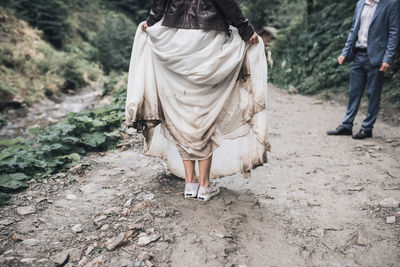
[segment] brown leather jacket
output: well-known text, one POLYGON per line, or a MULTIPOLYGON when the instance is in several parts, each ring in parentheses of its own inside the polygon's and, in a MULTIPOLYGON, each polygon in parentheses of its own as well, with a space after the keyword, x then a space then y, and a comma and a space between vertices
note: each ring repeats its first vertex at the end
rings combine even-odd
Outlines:
POLYGON ((243 15, 237 3, 233 0, 153 0, 152 8, 146 21, 149 27, 161 19, 165 13, 165 17, 161 25, 165 26, 189 29, 198 29, 219 30, 226 31, 230 36, 228 19, 234 27, 238 28, 239 33, 243 40, 246 41, 254 34, 254 28, 250 23, 243 15))

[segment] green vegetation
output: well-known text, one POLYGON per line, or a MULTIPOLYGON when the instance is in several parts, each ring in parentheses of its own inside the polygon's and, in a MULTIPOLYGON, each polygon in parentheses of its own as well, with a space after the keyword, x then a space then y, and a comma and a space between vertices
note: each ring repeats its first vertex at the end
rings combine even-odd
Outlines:
MULTIPOLYGON (((274 44, 272 53, 274 60, 274 67, 270 69, 269 76, 272 82, 280 87, 287 88, 291 86, 296 87, 299 92, 305 94, 320 94, 327 97, 333 94, 338 94, 347 92, 349 75, 349 65, 345 64, 342 66, 337 63, 337 57, 340 55, 344 45, 350 28, 356 2, 355 1, 350 4, 346 1, 334 1, 320 0, 318 1, 310 1, 307 11, 297 17, 288 28, 281 30, 279 37, 274 44)), ((397 109, 400 109, 400 93, 398 89, 400 84, 400 58, 398 54, 396 60, 392 67, 391 71, 387 73, 383 97, 384 104, 392 106, 397 109)))
POLYGON ((343 48, 344 43, 351 25, 354 5, 350 5, 344 2, 337 2, 329 5, 323 5, 316 7, 312 14, 306 16, 298 17, 290 27, 282 32, 279 39, 274 43, 273 53, 275 64, 270 77, 273 82, 280 86, 295 86, 302 93, 312 94, 328 88, 339 90, 346 85, 346 76, 348 72, 348 66, 340 66, 337 62, 337 58, 343 48))
POLYGON ((135 22, 137 23, 143 21, 148 17, 148 13, 151 7, 152 1, 146 0, 109 0, 105 2, 107 3, 109 7, 114 8, 115 8, 119 11, 121 11, 129 17, 135 22))
POLYGON ((99 52, 98 58, 107 73, 112 70, 117 71, 128 71, 133 39, 137 25, 123 15, 119 14, 112 14, 106 18, 106 21, 100 27, 98 33, 94 39, 94 45, 98 48, 99 52))
MULTIPOLYGON (((14 1, 8 0, 0 4, 0 96, 7 96, 0 99, 0 109, 17 96, 19 102, 25 102, 29 105, 37 100, 50 95, 57 94, 63 91, 78 90, 87 85, 97 86, 107 80, 107 75, 112 71, 127 71, 128 69, 133 39, 137 27, 135 22, 119 11, 123 8, 124 1, 109 1, 105 0, 91 1, 84 1, 70 0, 66 1, 54 0, 45 3, 41 0, 18 0, 14 1), (66 6, 67 12, 63 12, 66 6), (52 6, 53 10, 49 10, 52 6)), ((144 9, 140 9, 139 13, 145 13, 144 9)))
POLYGON ((26 102, 28 105, 48 95, 56 94, 64 90, 77 90, 86 85, 94 83, 101 83, 104 78, 103 72, 100 64, 95 61, 89 61, 80 55, 80 52, 70 52, 57 50, 51 45, 41 38, 42 32, 32 29, 27 23, 15 17, 10 10, 0 7, 0 20, 1 18, 0 30, 0 109, 16 98, 21 102, 26 102))
POLYGON ((46 39, 56 47, 59 48, 63 48, 67 37, 70 31, 70 24, 68 20, 69 12, 70 10, 63 0, 11 0, 6 0, 4 4, 16 11, 16 14, 21 18, 27 21, 32 25, 44 31, 46 39))
POLYGON ((270 26, 275 27, 280 29, 287 27, 294 17, 304 13, 305 7, 306 5, 305 0, 242 0, 238 1, 246 18, 248 18, 256 29, 257 30, 261 29, 264 26, 270 26))
MULTIPOLYGON (((122 87, 119 87, 114 94, 114 101, 110 104, 102 108, 94 110, 75 113, 70 113, 68 117, 51 127, 47 128, 33 128, 29 130, 35 137, 30 139, 25 139, 21 137, 0 141, 0 205, 7 202, 11 199, 7 194, 27 187, 27 181, 31 179, 43 179, 54 173, 67 169, 77 164, 85 153, 92 151, 102 151, 114 148, 120 138, 121 125, 124 119, 125 97, 126 90, 122 87)), ((126 81, 126 77, 120 77, 120 79, 126 81)), ((113 85, 118 88, 118 83, 113 85)))
POLYGON ((0 113, 0 127, 7 125, 7 123, 4 119, 2 115, 0 113))
MULTIPOLYGON (((21 102, 31 103, 41 98, 62 91, 78 90, 87 85, 104 87, 104 94, 113 95, 113 102, 103 108, 75 113, 70 113, 67 118, 48 128, 36 128, 30 129, 33 138, 17 138, 0 141, 0 205, 12 200, 10 193, 26 188, 28 179, 41 179, 76 165, 87 152, 96 151, 103 151, 114 148, 120 139, 121 124, 124 118, 127 73, 134 34, 136 30, 136 24, 118 11, 121 7, 107 1, 95 1, 85 2, 73 0, 44 2, 40 0, 20 1, 4 1, 0 6, 0 109, 16 99, 21 102), (60 11, 65 11, 66 6, 68 11, 61 17, 60 11), (36 14, 31 14, 31 10, 37 10, 36 14), (56 9, 49 13, 49 7, 56 9)), ((0 125, 8 123, 0 116, 0 125)))

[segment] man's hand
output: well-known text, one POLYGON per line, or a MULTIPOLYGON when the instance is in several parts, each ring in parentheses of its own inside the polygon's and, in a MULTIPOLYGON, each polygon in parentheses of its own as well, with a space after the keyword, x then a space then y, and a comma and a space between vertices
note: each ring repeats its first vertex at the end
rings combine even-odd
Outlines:
POLYGON ((142 31, 146 32, 146 30, 148 27, 147 22, 144 22, 142 26, 142 31))
POLYGON ((381 73, 382 71, 385 72, 390 68, 390 64, 386 63, 387 62, 383 62, 380 68, 381 73))
POLYGON ((346 57, 344 56, 339 56, 338 59, 339 64, 342 65, 346 57))
POLYGON ((258 39, 258 35, 255 31, 254 34, 252 36, 246 43, 251 44, 256 44, 260 41, 258 39))

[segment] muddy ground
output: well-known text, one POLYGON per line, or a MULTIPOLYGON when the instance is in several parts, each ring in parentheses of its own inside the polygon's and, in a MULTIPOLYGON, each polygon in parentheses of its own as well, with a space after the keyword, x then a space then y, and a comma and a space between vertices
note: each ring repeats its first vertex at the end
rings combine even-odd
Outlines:
MULTIPOLYGON (((335 128, 343 118, 345 106, 299 95, 290 95, 271 86, 269 93, 269 122, 272 151, 269 155, 269 163, 254 170, 249 181, 238 175, 215 180, 223 188, 219 196, 207 203, 183 199, 184 181, 167 173, 162 161, 142 155, 142 137, 132 135, 132 147, 126 150, 118 150, 88 155, 81 166, 40 183, 32 181, 29 189, 15 195, 11 204, 0 209, 0 266, 7 266, 265 266, 400 266, 400 129, 378 121, 374 133, 376 138, 358 141, 348 137, 327 137, 326 130, 335 128)), ((360 115, 354 130, 358 130, 362 117, 360 115)))

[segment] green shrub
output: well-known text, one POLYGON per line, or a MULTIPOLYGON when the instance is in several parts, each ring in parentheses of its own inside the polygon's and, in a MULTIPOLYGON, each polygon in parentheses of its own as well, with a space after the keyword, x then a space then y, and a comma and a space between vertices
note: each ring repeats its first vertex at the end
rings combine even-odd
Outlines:
POLYGON ((46 59, 39 61, 37 64, 37 66, 41 74, 46 74, 50 69, 50 63, 48 59, 46 59))
POLYGON ((9 85, 2 81, 0 81, 0 109, 4 107, 2 106, 6 104, 10 101, 11 101, 17 92, 18 91, 14 88, 9 86, 9 85))
POLYGON ((12 48, 9 46, 1 46, 0 49, 0 64, 4 66, 9 68, 13 68, 14 64, 14 56, 12 48))
POLYGON ((272 53, 274 57, 275 66, 271 69, 270 76, 271 80, 278 85, 282 86, 295 85, 301 93, 312 94, 328 89, 344 87, 348 73, 348 66, 340 66, 336 61, 343 47, 349 29, 351 25, 354 5, 350 5, 346 2, 335 2, 330 4, 325 1, 323 5, 321 4, 316 7, 311 15, 299 17, 295 24, 282 33, 274 45, 272 53))
POLYGON ((94 40, 93 44, 99 49, 99 60, 103 66, 105 71, 108 73, 112 70, 128 71, 133 40, 137 25, 123 15, 118 15, 112 14, 107 17, 105 22, 101 25, 97 35, 94 40))
POLYGON ((63 65, 61 67, 65 81, 62 87, 62 90, 76 90, 81 88, 87 85, 88 84, 84 77, 84 73, 83 70, 80 65, 78 60, 75 58, 71 58, 63 65))
POLYGON ((278 28, 278 29, 287 27, 290 22, 296 16, 303 13, 305 6, 305 0, 242 0, 237 1, 240 5, 244 15, 249 20, 256 30, 260 30, 264 26, 270 26, 278 28))
POLYGON ((9 1, 8 6, 14 9, 18 15, 20 17, 27 21, 32 25, 44 31, 46 39, 57 48, 63 48, 65 44, 65 41, 70 31, 71 27, 68 18, 70 10, 65 2, 61 0, 12 0, 14 1, 9 1))
POLYGON ((7 121, 5 120, 1 114, 0 115, 0 128, 6 125, 7 125, 7 121))
POLYGON ((145 20, 147 18, 149 11, 151 7, 152 1, 144 0, 106 0, 105 3, 106 3, 110 6, 114 6, 119 10, 125 12, 125 14, 131 18, 134 22, 138 23, 145 20))
POLYGON ((128 78, 127 73, 121 74, 113 72, 109 75, 109 76, 108 80, 104 82, 103 87, 103 96, 108 95, 112 93, 116 94, 115 97, 122 91, 126 91, 126 87, 128 78))
POLYGON ((50 175, 76 165, 84 154, 90 151, 102 151, 113 148, 120 139, 120 126, 124 119, 125 99, 126 96, 125 91, 118 91, 118 95, 116 95, 114 100, 111 104, 99 109, 88 111, 84 111, 77 113, 70 113, 68 117, 51 127, 47 128, 31 128, 30 131, 36 138, 26 139, 20 137, 13 139, 0 140, 0 206, 10 200, 7 194, 25 188, 28 180, 33 178, 38 179, 46 178, 50 175))
POLYGON ((0 46, 0 65, 2 65, 7 68, 17 71, 23 72, 24 68, 25 62, 27 59, 23 57, 19 57, 13 52, 13 48, 12 47, 8 45, 3 45, 5 46, 0 46))

